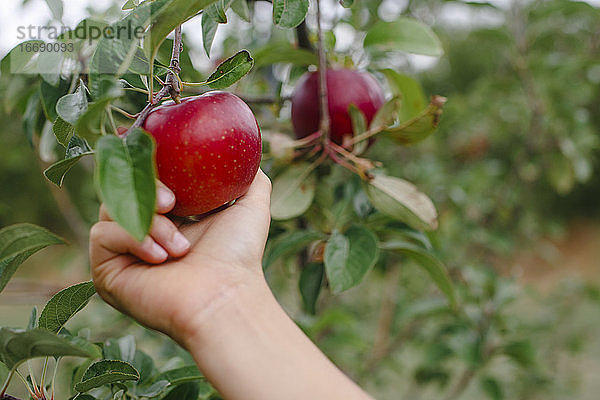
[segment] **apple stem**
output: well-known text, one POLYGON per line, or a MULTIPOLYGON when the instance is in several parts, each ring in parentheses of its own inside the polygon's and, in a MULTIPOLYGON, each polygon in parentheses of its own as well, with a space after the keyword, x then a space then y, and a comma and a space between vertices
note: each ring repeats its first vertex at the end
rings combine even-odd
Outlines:
POLYGON ((324 149, 324 154, 328 155, 335 163, 343 167, 360 176, 364 180, 368 179, 364 172, 347 161, 340 157, 334 152, 332 147, 326 146, 324 149))
POLYGON ((362 179, 367 180, 369 179, 369 170, 373 169, 381 163, 375 162, 368 159, 359 157, 340 146, 330 141, 327 146, 329 155, 332 160, 358 174, 362 179), (338 155, 344 157, 339 159, 338 155), (354 165, 351 164, 347 161, 351 161, 354 165))
POLYGON ((318 35, 319 79, 320 115, 321 113, 320 130, 322 135, 322 139, 324 144, 329 140, 330 118, 328 107, 327 80, 326 72, 327 68, 321 20, 321 13, 320 0, 316 0, 317 8, 317 19, 318 35))
POLYGON ((169 71, 163 86, 159 92, 152 96, 150 101, 142 111, 138 115, 136 120, 133 124, 121 137, 121 138, 125 139, 133 129, 142 127, 146 119, 153 109, 168 95, 178 104, 180 103, 181 91, 181 86, 179 76, 180 71, 181 73, 180 60, 180 54, 183 48, 182 39, 182 35, 181 24, 174 30, 174 39, 171 62, 170 61, 169 71))
POLYGON ((316 140, 322 137, 322 132, 319 130, 301 139, 294 141, 294 146, 295 148, 302 147, 313 144, 316 140))

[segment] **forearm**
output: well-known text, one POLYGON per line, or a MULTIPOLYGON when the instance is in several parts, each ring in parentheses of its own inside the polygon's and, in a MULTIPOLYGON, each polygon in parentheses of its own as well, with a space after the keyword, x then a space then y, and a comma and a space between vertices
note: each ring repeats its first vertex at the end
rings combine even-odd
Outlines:
POLYGON ((287 315, 277 302, 266 285, 259 284, 244 287, 229 296, 198 324, 184 344, 209 380, 228 400, 317 399, 369 399, 370 397, 340 371, 304 334, 287 315))

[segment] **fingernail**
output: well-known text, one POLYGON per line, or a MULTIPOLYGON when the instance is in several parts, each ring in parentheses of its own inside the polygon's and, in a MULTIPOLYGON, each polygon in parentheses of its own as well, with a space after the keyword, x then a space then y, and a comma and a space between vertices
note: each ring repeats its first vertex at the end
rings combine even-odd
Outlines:
POLYGON ((164 259, 168 257, 168 254, 165 249, 163 249, 160 245, 155 242, 154 241, 151 247, 151 251, 152 255, 158 259, 164 259))
POLYGON ((183 252, 189 249, 190 245, 190 243, 188 239, 182 234, 178 231, 173 235, 173 237, 171 243, 173 249, 177 252, 183 252))
POLYGON ((157 196, 157 204, 159 208, 166 208, 170 206, 175 199, 173 192, 166 188, 161 186, 158 187, 157 196))

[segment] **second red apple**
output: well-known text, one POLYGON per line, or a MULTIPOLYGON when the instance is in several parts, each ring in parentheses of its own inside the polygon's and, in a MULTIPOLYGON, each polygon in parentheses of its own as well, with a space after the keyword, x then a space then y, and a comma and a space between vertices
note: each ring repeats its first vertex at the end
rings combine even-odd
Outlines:
MULTIPOLYGON (((376 80, 369 73, 346 69, 328 69, 326 73, 328 98, 328 109, 330 117, 330 139, 337 144, 343 144, 343 136, 353 136, 352 123, 348 111, 348 105, 353 104, 364 113, 368 123, 370 123, 377 111, 384 104, 384 93, 376 80)), ((319 73, 316 71, 305 74, 299 81, 292 96, 292 121, 297 138, 303 138, 319 130, 321 114, 319 96, 319 73)))

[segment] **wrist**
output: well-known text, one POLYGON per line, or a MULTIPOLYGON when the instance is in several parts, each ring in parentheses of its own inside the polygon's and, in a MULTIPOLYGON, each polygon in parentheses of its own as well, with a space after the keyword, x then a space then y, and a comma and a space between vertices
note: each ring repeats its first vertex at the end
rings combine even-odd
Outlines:
POLYGON ((188 351, 193 352, 216 337, 222 336, 222 332, 231 332, 241 320, 257 315, 268 308, 279 307, 268 286, 262 273, 262 268, 259 273, 249 270, 237 279, 221 283, 210 295, 210 301, 203 302, 203 308, 194 312, 182 321, 173 322, 172 327, 179 327, 176 333, 171 336, 188 351))

